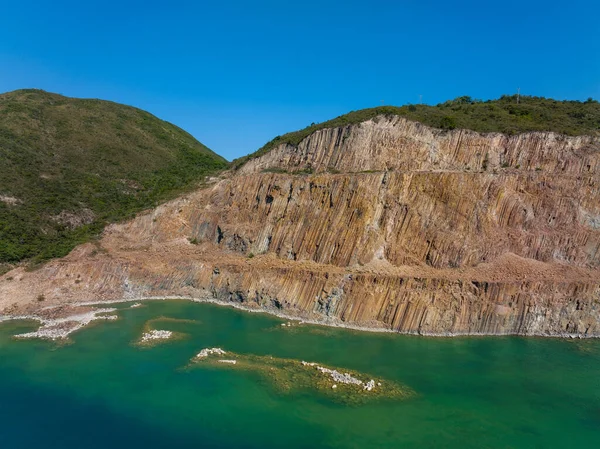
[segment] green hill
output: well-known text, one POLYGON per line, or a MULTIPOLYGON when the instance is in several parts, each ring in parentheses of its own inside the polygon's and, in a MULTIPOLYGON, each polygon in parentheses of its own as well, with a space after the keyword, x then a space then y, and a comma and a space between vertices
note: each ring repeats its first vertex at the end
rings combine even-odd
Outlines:
POLYGON ((139 109, 107 101, 70 98, 38 90, 20 90, 0 95, 0 263, 32 258, 39 260, 65 255, 75 246, 101 231, 105 224, 126 218, 141 210, 152 206, 198 184, 207 176, 227 167, 227 162, 181 129, 139 109))
POLYGON ((258 157, 266 153, 276 146, 282 144, 296 145, 307 136, 320 129, 338 127, 363 122, 380 115, 393 115, 402 116, 435 128, 446 129, 468 129, 480 132, 499 132, 507 134, 513 134, 534 131, 551 131, 568 135, 600 135, 600 103, 590 98, 586 102, 574 101, 559 101, 542 97, 520 96, 518 104, 516 96, 503 96, 499 99, 485 101, 475 100, 465 96, 433 106, 426 105, 384 106, 354 111, 323 123, 313 124, 301 130, 276 137, 254 153, 232 161, 232 167, 237 169, 250 159, 258 157))

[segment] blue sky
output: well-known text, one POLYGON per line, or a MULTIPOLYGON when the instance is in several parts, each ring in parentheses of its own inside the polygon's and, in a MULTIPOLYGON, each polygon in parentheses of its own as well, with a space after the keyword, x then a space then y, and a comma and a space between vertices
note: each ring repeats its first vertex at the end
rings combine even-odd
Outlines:
POLYGON ((554 1, 381 0, 359 1, 176 1, 43 1, 15 0, 2 3, 2 23, 0 27, 0 92, 29 87, 40 88, 70 96, 108 99, 140 107, 189 131, 209 147, 230 160, 253 151, 275 136, 357 109, 384 104, 400 105, 419 101, 434 104, 462 95, 485 99, 516 92, 565 99, 600 98, 600 2, 588 0, 554 1))

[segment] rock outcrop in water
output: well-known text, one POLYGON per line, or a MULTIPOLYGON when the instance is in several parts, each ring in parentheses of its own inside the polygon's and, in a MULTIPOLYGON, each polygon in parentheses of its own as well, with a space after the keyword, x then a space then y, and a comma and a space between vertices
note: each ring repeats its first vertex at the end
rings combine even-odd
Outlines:
POLYGON ((551 133, 531 133, 519 135, 483 134, 462 130, 440 131, 397 117, 380 117, 357 125, 316 131, 297 146, 281 145, 208 188, 162 206, 127 223, 110 226, 97 246, 88 244, 32 273, 16 269, 0 278, 0 313, 9 314, 40 308, 39 294, 47 300, 42 305, 86 300, 168 296, 214 297, 218 300, 323 322, 435 335, 470 334, 575 335, 600 336, 600 138, 568 137, 551 133))

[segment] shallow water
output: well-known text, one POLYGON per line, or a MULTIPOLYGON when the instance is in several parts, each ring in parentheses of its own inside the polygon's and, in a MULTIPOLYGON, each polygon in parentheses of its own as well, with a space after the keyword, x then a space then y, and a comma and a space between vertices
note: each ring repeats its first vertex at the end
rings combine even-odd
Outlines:
POLYGON ((168 448, 266 448, 270 447, 413 448, 571 448, 600 447, 600 340, 570 340, 508 337, 432 338, 367 333, 313 326, 281 327, 282 320, 263 314, 253 314, 213 305, 178 301, 154 301, 130 310, 128 304, 118 305, 120 319, 113 322, 98 322, 72 336, 72 344, 64 345, 38 340, 19 341, 10 336, 34 329, 36 323, 12 322, 0 324, 0 448, 8 448, 168 448), (340 405, 316 393, 280 394, 258 375, 233 369, 183 369, 201 348, 220 347, 234 352, 302 359, 361 371, 404 384, 418 393, 409 400, 350 406, 340 405), (193 319, 182 323, 174 320, 152 321, 152 327, 187 334, 187 338, 144 348, 135 345, 149 319, 160 317, 193 319))

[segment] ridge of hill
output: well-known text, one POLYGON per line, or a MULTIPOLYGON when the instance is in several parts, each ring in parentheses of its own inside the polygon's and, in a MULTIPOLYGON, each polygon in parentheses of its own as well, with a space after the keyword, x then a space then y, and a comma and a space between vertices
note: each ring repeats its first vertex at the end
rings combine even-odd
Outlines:
POLYGON ((207 177, 227 167, 227 161, 206 147, 185 131, 142 110, 112 102, 93 99, 76 99, 35 89, 26 89, 0 94, 0 263, 12 263, 27 259, 41 260, 66 255, 72 248, 99 233, 106 224, 127 218, 139 211, 156 205, 198 185, 207 177))
POLYGON ((435 105, 411 104, 399 107, 391 106, 383 106, 353 111, 322 123, 314 123, 303 129, 277 136, 255 152, 232 161, 232 167, 236 170, 249 160, 262 156, 277 146, 284 144, 296 146, 305 138, 319 130, 341 127, 364 122, 379 116, 398 116, 421 123, 429 127, 447 130, 466 129, 482 133, 496 132, 508 135, 538 131, 549 131, 571 136, 587 135, 600 137, 600 103, 591 98, 583 102, 566 100, 560 101, 544 97, 505 95, 497 99, 484 101, 464 96, 435 105))

